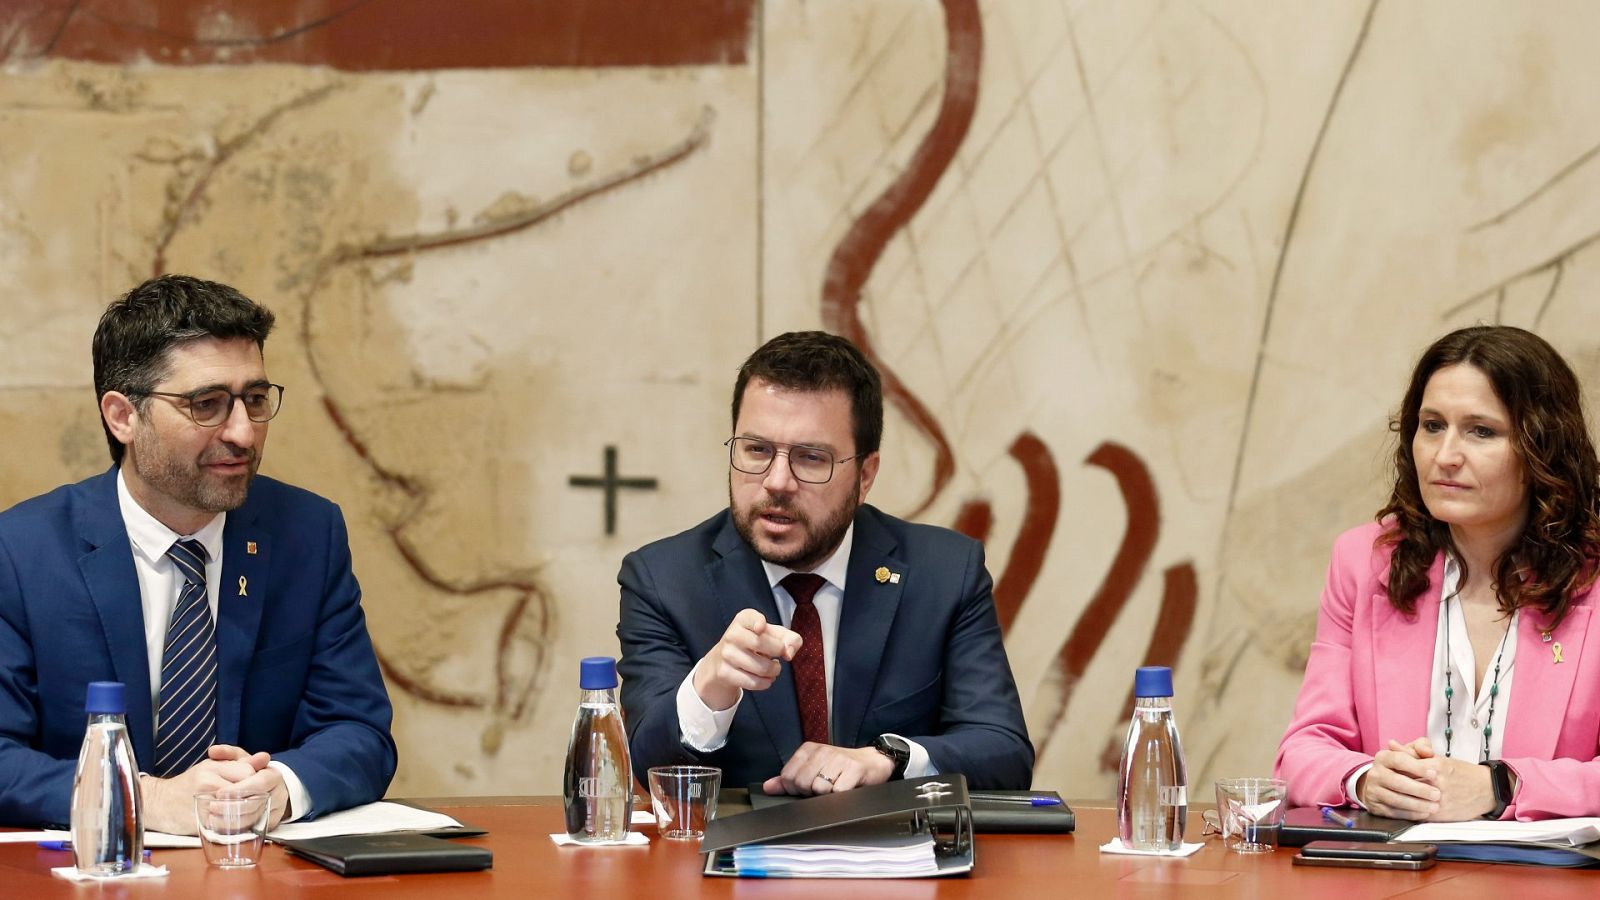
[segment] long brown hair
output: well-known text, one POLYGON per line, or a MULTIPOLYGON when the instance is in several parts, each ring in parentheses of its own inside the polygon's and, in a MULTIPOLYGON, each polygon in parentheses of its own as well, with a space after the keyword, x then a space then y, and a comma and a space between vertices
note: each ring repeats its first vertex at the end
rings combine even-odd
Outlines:
MULTIPOLYGON (((1594 584, 1600 551, 1600 465, 1586 425, 1579 382, 1561 355, 1538 335, 1512 326, 1474 326, 1449 333, 1430 346, 1418 362, 1391 429, 1397 434, 1394 484, 1388 504, 1377 514, 1380 521, 1390 519, 1382 540, 1394 546, 1387 589, 1390 602, 1400 611, 1414 615, 1416 600, 1429 586, 1429 571, 1440 550, 1455 550, 1448 525, 1431 517, 1422 499, 1413 448, 1423 393, 1432 375, 1442 367, 1469 364, 1485 375, 1511 416, 1511 443, 1522 463, 1528 493, 1529 513, 1519 539, 1497 562, 1493 580, 1500 607, 1505 613, 1521 607, 1535 607, 1549 616, 1551 630, 1564 618, 1572 598, 1594 584)), ((1465 563, 1462 559, 1462 584, 1466 581, 1465 563)))

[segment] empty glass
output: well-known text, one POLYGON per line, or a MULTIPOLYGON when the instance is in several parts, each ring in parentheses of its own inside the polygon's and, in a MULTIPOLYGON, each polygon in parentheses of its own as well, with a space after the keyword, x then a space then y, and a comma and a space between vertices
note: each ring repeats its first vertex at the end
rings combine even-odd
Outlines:
POLYGON ((660 835, 671 840, 698 840, 704 836, 706 824, 715 817, 721 776, 720 768, 700 766, 664 766, 651 768, 648 773, 649 789, 660 835))
POLYGON ((216 866, 233 868, 254 866, 261 858, 271 810, 271 797, 264 793, 208 792, 193 795, 198 831, 208 862, 216 866))

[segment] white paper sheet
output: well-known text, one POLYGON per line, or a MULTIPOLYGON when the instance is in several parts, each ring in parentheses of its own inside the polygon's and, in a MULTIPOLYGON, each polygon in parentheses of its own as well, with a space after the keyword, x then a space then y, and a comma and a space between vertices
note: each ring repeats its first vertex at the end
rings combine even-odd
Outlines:
POLYGON ((110 876, 98 876, 82 873, 72 866, 52 868, 52 876, 75 882, 83 882, 87 881, 100 882, 112 881, 119 882, 130 879, 147 878, 160 878, 168 875, 168 869, 164 866, 154 866, 148 863, 141 863, 137 870, 129 874, 110 876))
POLYGON ((1413 826, 1396 837, 1397 841, 1434 843, 1441 842, 1490 842, 1497 843, 1542 842, 1566 843, 1572 846, 1580 846, 1600 840, 1600 817, 1583 817, 1526 822, 1512 821, 1472 821, 1441 823, 1424 823, 1413 826))
POLYGON ((648 846, 650 841, 642 833, 630 831, 625 839, 621 841, 599 843, 591 842, 582 842, 575 840, 565 833, 550 834, 550 839, 558 846, 568 846, 599 849, 623 847, 648 846))
MULTIPOLYGON (((22 843, 55 841, 71 842, 71 832, 64 830, 43 830, 37 831, 0 832, 0 843, 22 843)), ((200 844, 199 838, 195 836, 174 835, 160 832, 146 831, 144 838, 144 847, 154 849, 199 848, 200 844)))
POLYGON ((267 835, 273 841, 299 840, 333 836, 360 834, 374 834, 398 831, 431 830, 461 827, 461 823, 447 815, 402 804, 381 801, 322 816, 314 821, 283 824, 267 835))
POLYGON ((1180 858, 1190 856, 1202 849, 1205 845, 1201 843, 1180 843, 1179 849, 1167 851, 1141 850, 1128 847, 1123 844, 1119 838, 1112 838, 1109 842, 1100 846, 1100 852, 1106 854, 1148 856, 1171 858, 1180 858))

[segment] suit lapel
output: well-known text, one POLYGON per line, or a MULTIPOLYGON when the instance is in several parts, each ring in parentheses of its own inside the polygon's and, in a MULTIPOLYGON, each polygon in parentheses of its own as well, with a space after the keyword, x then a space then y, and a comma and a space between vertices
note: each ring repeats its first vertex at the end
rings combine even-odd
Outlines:
POLYGON ((272 599, 267 596, 270 567, 271 536, 257 525, 258 507, 247 500, 246 504, 228 514, 223 536, 223 564, 218 593, 217 649, 218 669, 217 700, 217 741, 236 745, 240 739, 242 700, 249 663, 254 654, 264 606, 272 599))
POLYGON ((901 600, 903 584, 912 576, 905 563, 893 556, 897 543, 865 506, 856 511, 855 527, 836 645, 832 714, 834 744, 847 747, 863 746, 859 732, 869 701, 874 697, 888 636, 901 600), (880 582, 875 573, 881 566, 901 578, 880 582))
POLYGON ((1415 617, 1409 617, 1394 608, 1382 586, 1372 595, 1374 684, 1378 714, 1377 750, 1384 749, 1387 740, 1410 741, 1426 734, 1435 645, 1437 640, 1444 558, 1439 554, 1429 572, 1429 588, 1417 599, 1415 617))
MULTIPOLYGON (((718 558, 706 566, 706 573, 711 585, 712 595, 717 601, 717 613, 721 627, 715 629, 719 635, 741 610, 751 608, 759 611, 768 622, 781 622, 772 591, 758 557, 738 534, 729 515, 713 543, 718 558)), ((777 678, 767 690, 746 692, 741 702, 752 706, 772 741, 779 769, 803 740, 796 693, 790 665, 785 664, 777 678)))
POLYGON ((1516 663, 1501 755, 1505 757, 1555 758, 1558 741, 1577 675, 1592 612, 1592 606, 1580 598, 1571 605, 1562 624, 1551 633, 1551 642, 1544 642, 1543 635, 1549 619, 1543 614, 1526 609, 1519 618, 1516 663), (1562 663, 1555 663, 1555 646, 1560 644, 1562 663))
POLYGON ((116 678, 125 685, 128 727, 137 758, 147 767, 153 760, 154 745, 148 651, 145 642, 143 607, 129 539, 121 516, 116 487, 116 468, 87 485, 88 501, 78 506, 76 514, 78 534, 90 549, 78 559, 78 566, 98 614, 116 678))

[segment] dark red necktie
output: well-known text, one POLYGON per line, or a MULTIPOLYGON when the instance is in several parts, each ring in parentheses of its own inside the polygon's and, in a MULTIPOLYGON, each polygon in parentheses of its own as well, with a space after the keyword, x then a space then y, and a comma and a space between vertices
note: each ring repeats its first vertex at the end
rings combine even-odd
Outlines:
POLYGON ((815 594, 825 583, 825 579, 815 574, 791 573, 780 582, 797 604, 789 627, 801 636, 803 644, 792 662, 804 740, 824 744, 829 743, 829 718, 823 640, 819 616, 813 601, 815 594))

